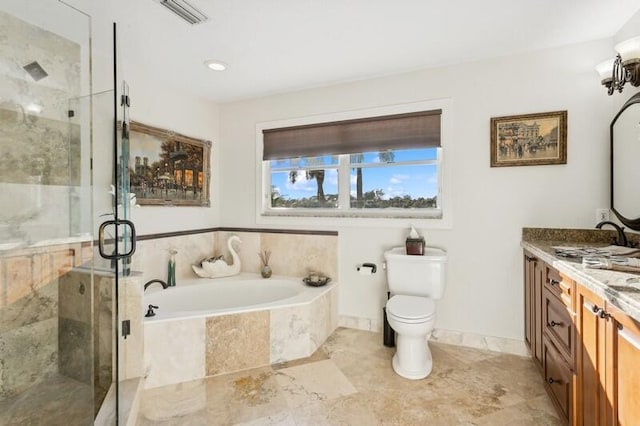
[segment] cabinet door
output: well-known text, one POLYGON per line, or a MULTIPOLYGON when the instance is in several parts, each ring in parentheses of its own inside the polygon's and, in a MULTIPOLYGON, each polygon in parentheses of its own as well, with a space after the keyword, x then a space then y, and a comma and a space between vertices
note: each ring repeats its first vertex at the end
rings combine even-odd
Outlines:
POLYGON ((533 308, 533 323, 534 347, 532 348, 532 352, 535 359, 542 368, 543 364, 543 308, 542 304, 543 278, 547 265, 539 260, 535 262, 532 282, 533 286, 533 300, 532 304, 533 308))
POLYGON ((580 338, 576 348, 577 398, 577 411, 576 416, 577 424, 587 426, 605 425, 609 405, 606 394, 605 383, 606 367, 605 363, 606 333, 606 321, 599 317, 599 311, 604 308, 603 300, 581 286, 578 286, 576 303, 577 307, 577 331, 580 338))
POLYGON ((640 324, 614 307, 608 305, 607 310, 614 320, 610 322, 610 349, 608 353, 613 359, 609 364, 607 373, 609 398, 613 406, 613 425, 631 426, 640 424, 640 324))
POLYGON ((533 283, 536 259, 536 258, 526 251, 524 257, 524 308, 525 316, 524 320, 525 332, 525 341, 533 353, 534 346, 533 339, 533 326, 534 322, 533 313, 533 283))

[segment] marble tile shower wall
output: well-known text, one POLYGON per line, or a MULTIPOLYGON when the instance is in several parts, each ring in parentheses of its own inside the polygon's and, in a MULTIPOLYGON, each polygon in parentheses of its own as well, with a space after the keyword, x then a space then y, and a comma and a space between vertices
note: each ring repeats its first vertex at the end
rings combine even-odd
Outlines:
MULTIPOLYGON (((73 267, 82 264, 91 258, 92 254, 91 246, 74 244, 21 250, 6 254, 0 255, 0 367, 0 401, 13 397, 53 375, 67 371, 66 364, 70 359, 64 351, 60 352, 60 346, 65 347, 72 338, 70 334, 71 329, 75 329, 73 320, 85 314, 80 307, 72 307, 65 303, 66 292, 63 288, 73 267)), ((90 286, 85 286, 86 290, 90 292, 90 286)))
POLYGON ((2 79, 0 79, 0 93, 11 94, 9 98, 0 99, 0 146, 4 147, 0 161, 0 202, 4 207, 0 215, 0 237, 4 241, 61 237, 69 235, 68 222, 62 218, 69 218, 72 210, 64 199, 74 202, 65 186, 79 186, 80 176, 80 126, 69 121, 68 114, 70 100, 79 96, 81 91, 81 46, 69 40, 18 19, 0 11, 0 55, 3 59, 2 79), (23 66, 38 61, 48 75, 37 81, 24 71, 23 66))

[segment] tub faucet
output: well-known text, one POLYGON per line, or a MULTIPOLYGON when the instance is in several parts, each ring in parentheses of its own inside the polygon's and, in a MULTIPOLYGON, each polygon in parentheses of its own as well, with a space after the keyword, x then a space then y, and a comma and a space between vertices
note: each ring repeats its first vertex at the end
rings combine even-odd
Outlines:
POLYGON ((153 279, 145 283, 143 292, 144 291, 151 285, 155 283, 158 283, 162 285, 163 289, 167 289, 168 287, 167 283, 165 281, 158 279, 153 279))
POLYGON ((604 225, 610 225, 615 228, 617 232, 617 236, 615 241, 615 245, 622 246, 627 246, 628 242, 627 241, 626 235, 624 233, 624 227, 621 227, 613 222, 607 221, 601 221, 603 222, 599 222, 595 227, 600 230, 604 225))

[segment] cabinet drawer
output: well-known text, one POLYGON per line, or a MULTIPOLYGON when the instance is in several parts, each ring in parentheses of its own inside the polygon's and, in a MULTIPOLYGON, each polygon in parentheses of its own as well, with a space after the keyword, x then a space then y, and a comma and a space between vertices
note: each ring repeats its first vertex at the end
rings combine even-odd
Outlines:
POLYGON ((561 274, 561 280, 559 286, 561 292, 560 297, 563 303, 569 308, 571 312, 575 313, 576 310, 575 305, 575 290, 576 282, 562 274, 561 274))
POLYGON ((567 306, 545 287, 543 294, 543 320, 544 332, 553 340, 557 347, 573 369, 575 348, 575 326, 574 319, 567 306))
POLYGON ((568 307, 575 313, 575 304, 574 300, 575 294, 575 282, 569 278, 560 273, 554 268, 548 265, 545 267, 544 287, 554 294, 568 307))
POLYGON ((554 268, 548 265, 546 265, 545 269, 544 284, 547 289, 555 294, 559 299, 562 292, 560 285, 562 278, 559 272, 554 268))
POLYGON ((545 385, 550 395, 552 400, 565 420, 570 423, 573 416, 571 412, 572 408, 574 375, 573 371, 565 361, 551 341, 545 338, 543 343, 544 375, 545 385))

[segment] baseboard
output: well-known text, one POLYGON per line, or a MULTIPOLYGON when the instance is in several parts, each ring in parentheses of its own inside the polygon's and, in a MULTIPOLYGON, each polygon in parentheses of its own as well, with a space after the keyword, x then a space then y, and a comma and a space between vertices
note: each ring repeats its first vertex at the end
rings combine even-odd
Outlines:
MULTIPOLYGON (((528 348, 523 340, 512 339, 483 335, 472 333, 440 329, 434 329, 430 341, 491 351, 516 355, 529 357, 530 353, 528 348)), ((382 324, 380 320, 339 315, 338 327, 350 328, 368 331, 378 332, 382 332, 382 324)))
POLYGON ((382 330, 382 324, 380 320, 364 318, 355 317, 343 315, 339 315, 338 320, 338 327, 350 328, 368 331, 381 332, 382 330))
POLYGON ((529 357, 530 353, 528 348, 523 340, 511 339, 492 336, 488 336, 472 333, 439 329, 434 329, 430 341, 473 348, 484 350, 529 357))

